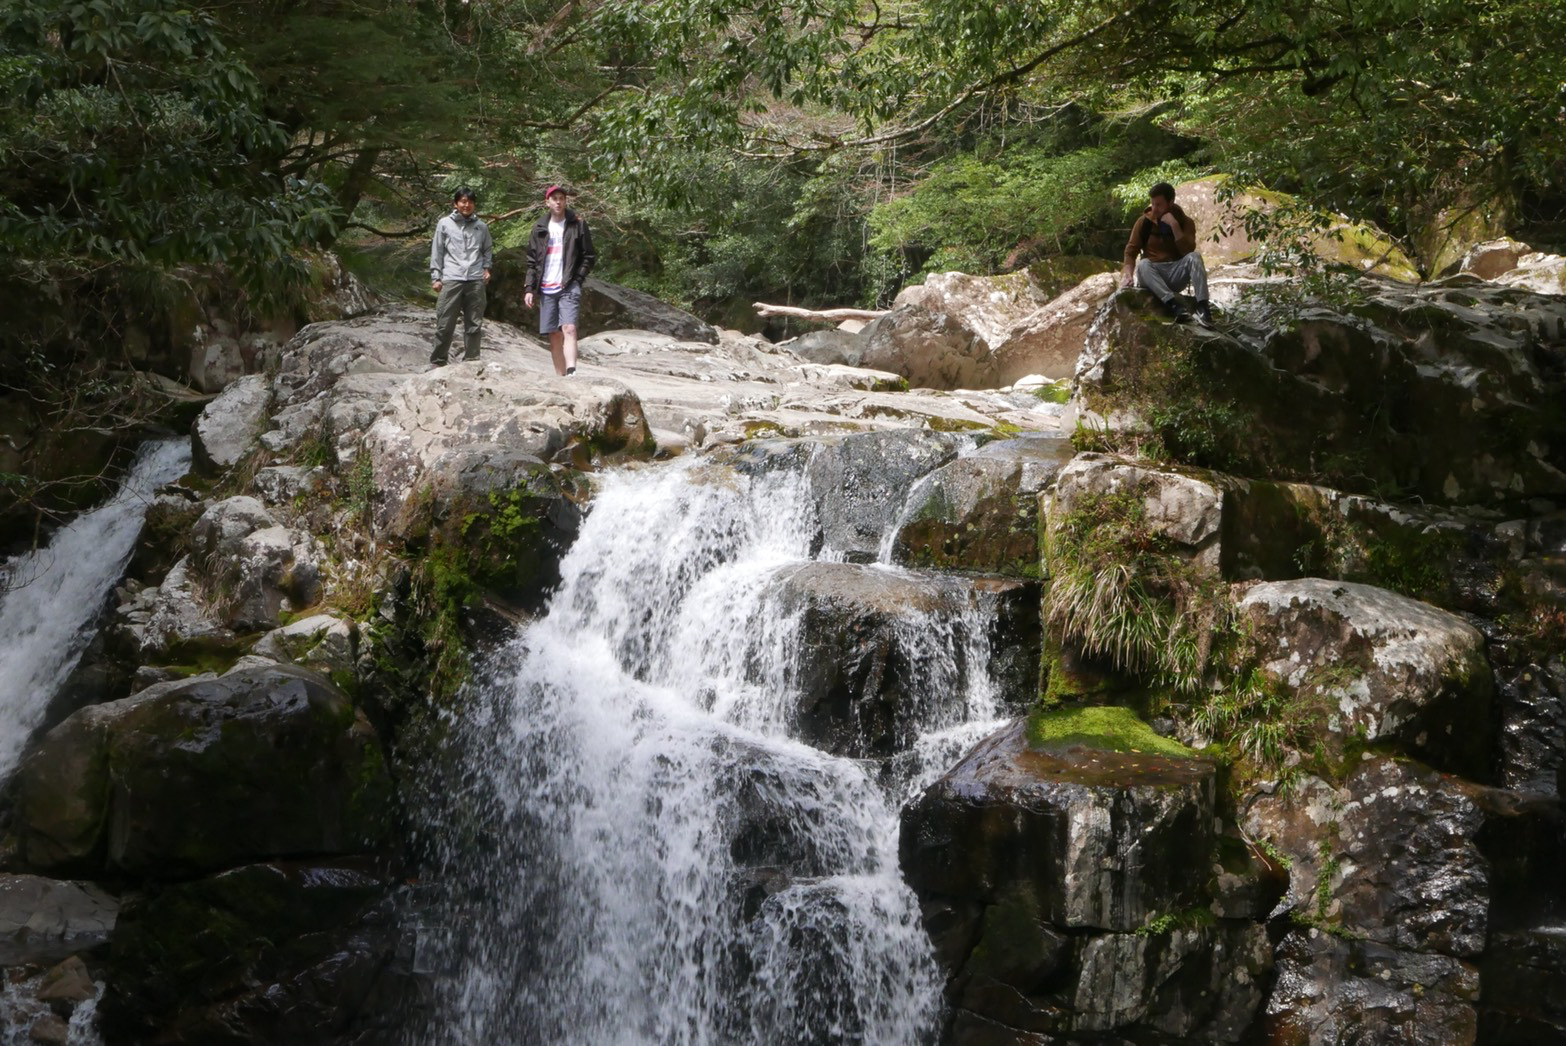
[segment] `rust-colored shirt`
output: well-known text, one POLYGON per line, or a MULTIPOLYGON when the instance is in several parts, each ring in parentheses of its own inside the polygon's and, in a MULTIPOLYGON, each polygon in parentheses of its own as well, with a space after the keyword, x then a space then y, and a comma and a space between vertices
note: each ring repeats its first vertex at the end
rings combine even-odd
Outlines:
POLYGON ((1140 254, 1154 262, 1166 262, 1176 260, 1195 250, 1195 223, 1178 205, 1171 204, 1169 212, 1179 224, 1181 231, 1179 235, 1172 235, 1166 224, 1153 219, 1150 206, 1134 223, 1124 252, 1124 265, 1132 266, 1140 254))

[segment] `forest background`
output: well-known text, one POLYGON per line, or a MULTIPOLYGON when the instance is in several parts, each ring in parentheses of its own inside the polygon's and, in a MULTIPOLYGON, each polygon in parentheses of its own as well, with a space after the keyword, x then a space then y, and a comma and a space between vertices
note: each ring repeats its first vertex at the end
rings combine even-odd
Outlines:
MULTIPOLYGON (((1220 173, 1231 188, 1266 186, 1284 203, 1251 222, 1282 253, 1332 211, 1380 224, 1428 274, 1440 268, 1447 234, 1513 235, 1546 249, 1566 243, 1566 0, 1238 0, 1225 6, 1194 0, 804 0, 445 0, 0 0, 0 295, 0 385, 43 404, 51 395, 109 425, 124 399, 113 348, 124 320, 183 266, 224 266, 254 309, 287 302, 310 284, 314 253, 331 248, 380 291, 423 294, 428 233, 458 184, 475 187, 502 248, 523 243, 547 183, 567 182, 594 226, 606 275, 733 326, 748 323, 752 300, 808 305, 881 305, 925 271, 990 273, 1082 254, 1114 260, 1150 183, 1220 173)), ((34 498, 28 477, 0 468, 0 488, 34 498)))

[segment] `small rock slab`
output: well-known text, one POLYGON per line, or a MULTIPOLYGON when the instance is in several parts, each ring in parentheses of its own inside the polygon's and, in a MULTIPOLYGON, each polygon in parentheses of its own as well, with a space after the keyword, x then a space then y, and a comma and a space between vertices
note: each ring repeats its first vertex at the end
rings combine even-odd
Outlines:
POLYGON ((51 961, 73 952, 92 948, 108 940, 119 911, 119 901, 92 884, 55 880, 33 875, 0 875, 0 967, 51 961))

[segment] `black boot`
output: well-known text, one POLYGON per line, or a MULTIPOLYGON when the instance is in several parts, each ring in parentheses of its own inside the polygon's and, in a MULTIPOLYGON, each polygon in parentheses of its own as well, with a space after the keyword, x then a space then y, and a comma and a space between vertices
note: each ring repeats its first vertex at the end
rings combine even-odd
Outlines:
POLYGON ((1184 308, 1179 299, 1171 298, 1163 303, 1165 308, 1171 315, 1175 323, 1180 324, 1191 323, 1192 315, 1184 308))
POLYGON ((1210 327, 1213 326, 1213 317, 1210 302, 1206 300, 1196 301, 1195 307, 1197 319, 1204 326, 1210 327))

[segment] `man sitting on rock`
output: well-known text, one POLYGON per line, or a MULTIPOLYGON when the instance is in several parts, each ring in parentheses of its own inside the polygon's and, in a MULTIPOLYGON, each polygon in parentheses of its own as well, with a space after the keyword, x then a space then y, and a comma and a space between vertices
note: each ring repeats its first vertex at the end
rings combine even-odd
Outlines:
POLYGON ((1134 224, 1124 252, 1121 287, 1131 287, 1134 275, 1139 287, 1154 294, 1178 323, 1189 323, 1193 318, 1176 295, 1189 285, 1195 303, 1196 319, 1204 325, 1212 325, 1204 261, 1195 247, 1195 222, 1174 202, 1175 190, 1168 182, 1160 182, 1149 189, 1150 203, 1134 224))

